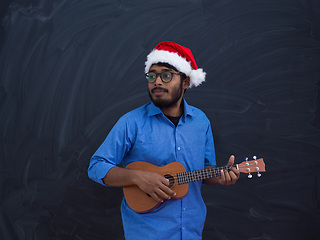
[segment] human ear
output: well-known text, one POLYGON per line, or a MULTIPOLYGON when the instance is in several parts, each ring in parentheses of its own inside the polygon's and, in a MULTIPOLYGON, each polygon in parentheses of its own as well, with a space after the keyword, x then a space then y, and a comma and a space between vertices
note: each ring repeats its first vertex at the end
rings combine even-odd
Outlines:
POLYGON ((190 85, 190 77, 186 77, 184 80, 183 85, 183 89, 187 89, 190 85))

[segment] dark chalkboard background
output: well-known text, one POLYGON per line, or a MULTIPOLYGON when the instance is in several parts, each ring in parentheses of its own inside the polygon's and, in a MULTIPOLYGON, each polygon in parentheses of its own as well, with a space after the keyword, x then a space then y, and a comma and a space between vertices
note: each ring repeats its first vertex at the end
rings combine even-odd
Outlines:
POLYGON ((0 110, 0 240, 87 240, 124 239, 119 208, 123 190, 101 186, 88 179, 87 170, 89 159, 121 115, 149 101, 143 74, 145 57, 158 42, 165 40, 175 41, 192 49, 198 64, 207 72, 207 81, 199 87, 187 91, 186 96, 188 103, 202 109, 212 122, 219 166, 225 164, 230 154, 235 154, 239 162, 254 155, 264 158, 268 170, 262 177, 249 180, 244 174, 235 186, 204 186, 203 193, 208 209, 207 219, 203 235, 204 240, 228 240, 241 239, 264 240, 304 239, 315 240, 320 238, 320 173, 320 2, 316 0, 129 0, 55 0, 1 1, 1 5, 0 110))

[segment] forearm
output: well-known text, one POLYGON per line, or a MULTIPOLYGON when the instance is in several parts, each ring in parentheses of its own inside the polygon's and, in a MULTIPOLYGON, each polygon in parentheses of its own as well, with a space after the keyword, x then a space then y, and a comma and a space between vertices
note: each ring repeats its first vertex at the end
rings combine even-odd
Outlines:
POLYGON ((121 167, 112 167, 107 174, 102 180, 106 185, 114 187, 120 187, 132 185, 137 184, 138 179, 141 171, 139 170, 130 169, 126 169, 121 167))
POLYGON ((127 169, 119 167, 112 167, 108 172, 106 176, 102 179, 105 184, 109 186, 118 187, 133 185, 137 185, 140 189, 148 194, 152 197, 157 201, 162 201, 162 199, 169 199, 170 197, 175 195, 175 192, 171 190, 168 186, 169 182, 165 177, 157 173, 146 171, 130 169, 127 169))

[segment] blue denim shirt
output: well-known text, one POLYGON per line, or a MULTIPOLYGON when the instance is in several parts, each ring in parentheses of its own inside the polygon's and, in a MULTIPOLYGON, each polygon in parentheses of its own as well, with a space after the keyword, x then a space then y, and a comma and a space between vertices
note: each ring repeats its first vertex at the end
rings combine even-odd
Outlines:
MULTIPOLYGON (((176 126, 163 114, 161 110, 152 103, 147 104, 128 113, 121 117, 110 132, 105 140, 93 156, 92 155, 88 172, 90 178, 99 183, 104 185, 102 179, 112 167, 119 165, 122 160, 124 168, 130 163, 136 161, 143 161, 151 163, 158 166, 164 166, 173 161, 177 161, 183 164, 187 171, 200 170, 207 166, 216 166, 214 144, 210 122, 202 111, 194 107, 189 106, 184 99, 184 112, 177 126, 176 126)), ((189 239, 194 240, 201 239, 204 223, 206 216, 206 208, 201 195, 201 181, 189 183, 189 189, 188 193, 184 198, 167 200, 154 210, 148 213, 141 214, 134 211, 129 207, 124 198, 121 205, 122 219, 126 240, 156 239, 185 240, 189 239)))

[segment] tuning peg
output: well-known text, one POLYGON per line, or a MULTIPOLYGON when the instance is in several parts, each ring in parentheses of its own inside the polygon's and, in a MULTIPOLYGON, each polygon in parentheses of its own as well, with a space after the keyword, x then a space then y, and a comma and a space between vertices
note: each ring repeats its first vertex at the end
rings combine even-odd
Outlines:
POLYGON ((253 177, 251 173, 249 173, 248 176, 249 180, 250 179, 253 177))
POLYGON ((253 156, 253 159, 256 160, 257 158, 257 156, 253 156))
POLYGON ((259 171, 257 174, 258 177, 261 177, 261 173, 259 171))

